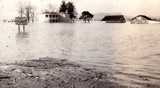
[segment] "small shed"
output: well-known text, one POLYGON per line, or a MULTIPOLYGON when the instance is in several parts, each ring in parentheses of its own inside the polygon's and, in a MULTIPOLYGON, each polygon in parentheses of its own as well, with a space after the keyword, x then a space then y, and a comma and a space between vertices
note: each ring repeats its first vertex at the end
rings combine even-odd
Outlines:
POLYGON ((25 17, 15 17, 15 24, 18 25, 27 25, 28 23, 27 18, 25 17))

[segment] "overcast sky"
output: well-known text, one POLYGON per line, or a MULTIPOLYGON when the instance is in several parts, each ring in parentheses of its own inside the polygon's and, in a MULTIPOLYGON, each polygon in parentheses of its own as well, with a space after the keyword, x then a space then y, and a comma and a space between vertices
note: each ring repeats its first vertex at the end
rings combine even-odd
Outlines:
MULTIPOLYGON (((98 13, 102 12, 105 13, 109 13, 113 12, 120 13, 128 15, 134 15, 143 14, 155 16, 160 16, 160 0, 71 0, 69 1, 73 1, 76 7, 78 13, 79 13, 84 10, 88 10, 92 12, 93 13, 98 13)), ((20 2, 23 4, 26 3, 24 4, 30 3, 34 5, 39 8, 39 11, 44 8, 48 8, 47 7, 49 4, 53 5, 54 8, 58 8, 58 7, 62 0, 0 0, 0 6, 1 16, 7 16, 12 15, 17 13, 16 10, 20 2)))

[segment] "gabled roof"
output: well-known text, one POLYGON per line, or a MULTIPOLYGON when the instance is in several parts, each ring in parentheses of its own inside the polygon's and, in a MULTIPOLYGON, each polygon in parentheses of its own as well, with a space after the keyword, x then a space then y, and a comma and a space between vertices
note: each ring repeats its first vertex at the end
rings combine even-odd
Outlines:
POLYGON ((124 16, 122 15, 106 15, 102 20, 102 21, 111 20, 125 20, 124 16))
POLYGON ((153 20, 153 19, 144 15, 139 15, 131 19, 133 20, 139 17, 142 17, 148 20, 153 20))

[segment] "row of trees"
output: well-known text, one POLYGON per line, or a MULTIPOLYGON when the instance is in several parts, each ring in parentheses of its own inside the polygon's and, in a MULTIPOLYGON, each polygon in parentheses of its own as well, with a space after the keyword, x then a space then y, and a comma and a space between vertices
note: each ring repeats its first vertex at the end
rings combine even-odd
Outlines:
MULTIPOLYGON (((77 14, 74 4, 71 2, 67 2, 67 3, 64 1, 62 1, 62 4, 61 4, 59 9, 59 13, 67 14, 68 15, 71 20, 72 18, 72 20, 76 18, 77 14)), ((19 13, 21 17, 26 17, 28 22, 32 21, 33 23, 35 16, 35 8, 31 5, 24 5, 26 6, 21 5, 18 10, 19 13)), ((90 20, 95 16, 88 11, 83 11, 81 14, 80 18, 78 19, 81 19, 85 22, 90 22, 90 20)))
MULTIPOLYGON (((62 1, 62 3, 59 9, 60 14, 61 13, 68 14, 71 19, 77 18, 76 17, 76 13, 74 4, 71 2, 66 3, 65 1, 62 1)), ((81 19, 85 22, 90 22, 90 20, 95 16, 92 14, 88 11, 83 11, 79 19, 81 19)))

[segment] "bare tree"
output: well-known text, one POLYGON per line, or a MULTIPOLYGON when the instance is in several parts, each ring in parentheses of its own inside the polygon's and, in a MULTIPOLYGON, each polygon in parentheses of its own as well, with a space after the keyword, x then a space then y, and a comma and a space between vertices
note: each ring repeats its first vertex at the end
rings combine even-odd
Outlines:
POLYGON ((25 8, 26 16, 29 23, 31 21, 34 22, 35 10, 35 8, 31 5, 27 5, 25 8))
POLYGON ((20 6, 18 9, 19 16, 22 17, 23 17, 25 13, 25 9, 24 8, 20 6))
POLYGON ((34 6, 30 4, 26 5, 25 5, 20 2, 19 2, 18 6, 19 4, 18 10, 19 16, 22 17, 26 17, 28 22, 32 21, 33 23, 35 16, 35 10, 34 6))

